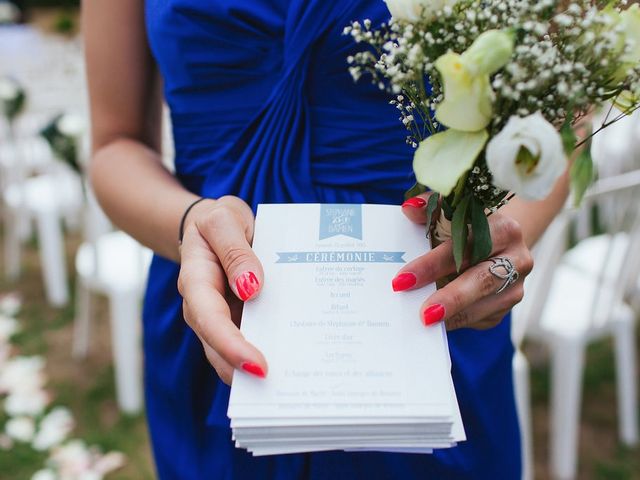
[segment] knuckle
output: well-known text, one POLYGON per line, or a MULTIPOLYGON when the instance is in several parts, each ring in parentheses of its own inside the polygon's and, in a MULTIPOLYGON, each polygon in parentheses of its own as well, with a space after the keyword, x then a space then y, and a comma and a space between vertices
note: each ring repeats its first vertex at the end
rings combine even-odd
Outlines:
POLYGON ((483 296, 488 296, 496 292, 496 279, 488 268, 482 268, 477 271, 475 278, 475 283, 479 286, 479 290, 483 296))
POLYGON ((521 225, 513 218, 506 216, 501 217, 500 231, 504 237, 510 240, 514 241, 518 241, 522 240, 523 236, 521 225))
POLYGON ((503 315, 494 315, 476 324, 476 328, 480 330, 488 330, 497 327, 501 323, 503 319, 503 315))
POLYGON ((512 286, 510 293, 510 297, 512 305, 510 306, 512 306, 521 302, 524 297, 524 286, 522 282, 517 283, 517 284, 512 286))
POLYGON ((188 287, 191 283, 191 278, 192 276, 188 269, 181 269, 177 281, 177 285, 178 291, 182 297, 186 297, 188 287))
POLYGON ((463 328, 469 325, 472 321, 472 317, 469 311, 464 310, 457 313, 448 319, 446 323, 450 329, 456 329, 463 328))
POLYGON ((534 266, 534 259, 531 253, 527 248, 524 253, 523 258, 521 264, 521 271, 523 275, 527 275, 533 270, 534 266))
POLYGON ((465 299, 463 293, 457 289, 453 289, 449 294, 449 298, 447 303, 450 305, 450 309, 454 310, 454 311, 458 310, 462 310, 464 303, 465 299))
POLYGON ((232 271, 236 270, 239 266, 251 259, 251 255, 250 251, 246 248, 240 247, 231 247, 224 252, 220 258, 221 261, 227 271, 232 271))
POLYGON ((221 226, 227 227, 235 221, 235 217, 233 213, 230 209, 223 205, 217 205, 209 211, 208 211, 206 216, 202 220, 205 226, 212 228, 218 228, 221 226))

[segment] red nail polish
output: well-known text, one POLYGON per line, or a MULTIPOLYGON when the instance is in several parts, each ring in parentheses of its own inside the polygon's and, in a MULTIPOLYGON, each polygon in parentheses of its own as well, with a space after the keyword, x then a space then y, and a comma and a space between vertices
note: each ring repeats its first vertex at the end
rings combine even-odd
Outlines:
POLYGON ((263 369, 257 364, 249 362, 244 362, 241 366, 243 370, 252 375, 256 376, 260 378, 264 378, 267 376, 266 375, 263 369))
POLYGON ((398 275, 392 280, 392 285, 393 291, 398 292, 406 290, 416 285, 417 279, 414 274, 409 272, 405 272, 398 275))
POLYGON ((426 206, 426 202, 423 198, 419 197, 412 197, 414 198, 407 199, 402 205, 402 207, 422 208, 426 206))
POLYGON ((436 304, 428 307, 423 313, 423 322, 425 326, 429 326, 439 322, 444 318, 445 312, 444 307, 440 304, 436 304))
POLYGON ((252 297, 257 291, 259 287, 259 282, 256 276, 253 272, 245 272, 239 276, 236 280, 236 285, 238 293, 240 297, 243 301, 246 301, 252 297))

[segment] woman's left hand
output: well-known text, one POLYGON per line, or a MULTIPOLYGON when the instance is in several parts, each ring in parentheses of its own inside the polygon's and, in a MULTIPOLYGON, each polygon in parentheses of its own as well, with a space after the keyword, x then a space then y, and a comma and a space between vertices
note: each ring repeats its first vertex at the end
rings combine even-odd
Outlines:
MULTIPOLYGON (((505 281, 495 276, 489 268, 492 264, 487 260, 471 267, 467 260, 463 264, 460 275, 444 287, 430 296, 422 305, 420 315, 424 324, 429 326, 444 320, 448 330, 463 328, 486 329, 497 326, 512 307, 523 299, 523 280, 530 272, 533 266, 533 260, 529 249, 525 243, 520 225, 514 219, 496 212, 489 219, 493 248, 490 258, 505 257, 511 261, 519 275, 518 280, 500 293, 496 293, 503 285, 505 281)), ((449 240, 422 256, 408 263, 393 280, 392 284, 395 291, 401 291, 419 288, 456 272, 451 241, 449 240)), ((409 200, 403 204, 403 212, 411 221, 422 224, 426 223, 426 203, 429 193, 409 200)))

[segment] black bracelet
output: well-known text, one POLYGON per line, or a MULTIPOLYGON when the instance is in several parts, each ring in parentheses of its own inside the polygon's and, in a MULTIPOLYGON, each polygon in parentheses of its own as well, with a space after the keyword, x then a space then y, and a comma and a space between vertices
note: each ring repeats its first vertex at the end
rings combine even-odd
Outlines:
POLYGON ((180 246, 183 240, 184 234, 184 229, 187 216, 192 209, 194 207, 201 202, 208 199, 205 197, 201 197, 192 203, 188 206, 183 214, 180 222, 179 231, 179 235, 178 240, 180 246))

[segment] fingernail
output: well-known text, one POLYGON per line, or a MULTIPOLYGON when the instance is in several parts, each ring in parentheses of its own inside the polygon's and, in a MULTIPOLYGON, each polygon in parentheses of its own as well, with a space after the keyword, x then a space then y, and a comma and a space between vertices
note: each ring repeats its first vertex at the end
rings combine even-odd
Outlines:
POLYGON ((406 272, 398 275, 392 280, 392 287, 394 292, 404 291, 416 285, 417 281, 416 276, 412 273, 406 272))
POLYGON ((425 326, 429 326, 439 322, 444 318, 445 312, 444 306, 440 304, 436 304, 428 307, 423 313, 423 322, 425 326))
POLYGON ((266 375, 264 371, 260 365, 254 363, 248 362, 244 362, 241 366, 244 371, 252 375, 256 376, 260 378, 264 378, 267 376, 266 375))
POLYGON ((414 198, 407 199, 402 205, 402 207, 422 208, 426 206, 426 202, 423 198, 419 197, 412 197, 414 198))
POLYGON ((249 299, 256 293, 259 287, 259 282, 256 276, 253 272, 245 272, 239 276, 236 280, 236 286, 240 297, 243 301, 247 301, 249 299))

